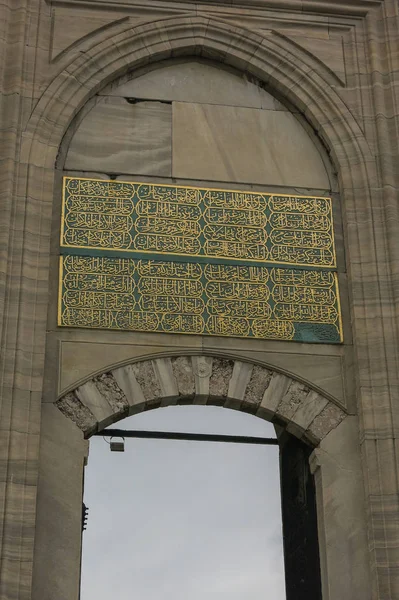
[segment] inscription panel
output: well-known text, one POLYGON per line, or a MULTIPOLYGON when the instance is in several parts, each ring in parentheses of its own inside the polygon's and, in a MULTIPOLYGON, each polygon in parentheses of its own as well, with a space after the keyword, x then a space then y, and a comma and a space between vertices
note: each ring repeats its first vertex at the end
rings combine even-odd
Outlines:
POLYGON ((299 266, 336 268, 335 256, 331 198, 285 196, 254 192, 247 192, 149 184, 99 181, 65 177, 61 241, 62 247, 112 250, 137 253, 164 254, 179 256, 211 258, 299 266))
POLYGON ((293 197, 260 193, 136 183, 64 178, 64 190, 61 235, 59 322, 60 326, 183 333, 333 343, 343 341, 335 260, 331 198, 293 197))

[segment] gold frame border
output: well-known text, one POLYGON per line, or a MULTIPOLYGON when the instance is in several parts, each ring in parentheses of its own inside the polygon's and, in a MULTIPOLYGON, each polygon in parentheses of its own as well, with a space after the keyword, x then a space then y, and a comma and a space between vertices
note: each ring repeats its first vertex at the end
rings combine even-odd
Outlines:
MULTIPOLYGON (((337 260, 335 242, 335 228, 332 201, 331 196, 318 196, 283 194, 275 194, 268 192, 260 192, 249 190, 244 190, 217 188, 169 184, 164 184, 156 182, 148 182, 100 179, 64 176, 63 175, 62 196, 61 224, 60 233, 60 248, 72 248, 92 250, 114 251, 135 254, 162 254, 162 252, 111 248, 100 248, 97 246, 72 246, 63 243, 63 239, 65 230, 65 181, 68 179, 74 179, 82 181, 91 181, 105 183, 119 183, 137 185, 160 185, 160 186, 199 190, 216 191, 237 193, 262 194, 274 196, 319 199, 321 198, 330 200, 330 209, 332 233, 332 250, 334 261, 334 265, 311 265, 307 263, 284 263, 277 261, 269 260, 265 260, 265 266, 268 264, 274 264, 292 267, 302 267, 326 269, 337 269, 337 260)), ((217 260, 234 260, 243 262, 258 263, 263 262, 260 260, 232 258, 233 257, 213 256, 198 254, 194 255, 174 253, 168 256, 178 256, 188 258, 205 258, 217 260)))

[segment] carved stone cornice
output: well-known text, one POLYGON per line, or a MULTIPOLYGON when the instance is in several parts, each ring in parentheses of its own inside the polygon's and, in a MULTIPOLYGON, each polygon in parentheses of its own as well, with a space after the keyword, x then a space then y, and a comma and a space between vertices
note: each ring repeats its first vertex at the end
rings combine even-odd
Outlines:
POLYGON ((364 17, 372 9, 382 4, 385 0, 218 0, 214 2, 207 0, 156 0, 145 2, 141 0, 46 0, 50 5, 79 6, 87 8, 106 9, 113 8, 117 9, 142 8, 148 9, 153 8, 163 8, 168 4, 183 12, 186 10, 191 11, 194 5, 208 6, 211 10, 216 7, 225 6, 238 11, 242 9, 290 11, 311 14, 357 17, 364 17))

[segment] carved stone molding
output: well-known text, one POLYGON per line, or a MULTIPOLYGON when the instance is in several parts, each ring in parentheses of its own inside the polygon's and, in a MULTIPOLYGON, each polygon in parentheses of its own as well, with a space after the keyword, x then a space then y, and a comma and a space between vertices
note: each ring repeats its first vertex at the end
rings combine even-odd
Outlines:
POLYGON ((229 358, 222 358, 203 355, 197 356, 184 355, 146 360, 124 366, 96 376, 60 398, 56 403, 58 409, 81 429, 86 437, 125 417, 145 410, 177 404, 211 404, 248 412, 285 427, 288 431, 312 444, 316 445, 346 417, 344 411, 330 400, 295 379, 258 365, 229 358))
MULTIPOLYGON (((364 17, 372 8, 381 4, 384 0, 240 0, 232 3, 231 0, 219 0, 219 5, 224 5, 233 6, 239 10, 241 8, 265 9, 298 11, 302 13, 338 15, 356 17, 364 17)), ((83 5, 91 5, 95 8, 101 8, 105 6, 103 0, 47 0, 50 5, 74 6, 83 5)), ((163 4, 173 4, 180 5, 183 11, 185 5, 195 4, 199 5, 204 4, 209 4, 209 0, 171 0, 158 0, 158 3, 148 2, 148 6, 163 4)), ((119 8, 123 7, 127 9, 136 6, 142 6, 142 2, 135 0, 108 0, 106 8, 114 7, 119 8)))

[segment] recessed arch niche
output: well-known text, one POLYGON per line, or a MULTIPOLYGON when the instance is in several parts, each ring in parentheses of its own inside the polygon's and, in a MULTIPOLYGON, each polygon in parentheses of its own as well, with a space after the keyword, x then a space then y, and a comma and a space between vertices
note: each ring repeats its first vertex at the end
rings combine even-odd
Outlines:
POLYGON ((64 149, 58 160, 58 165, 68 171, 73 171, 110 174, 117 179, 127 175, 172 177, 178 180, 211 181, 320 190, 330 190, 336 187, 330 163, 323 147, 312 128, 295 108, 285 106, 254 77, 222 63, 193 56, 161 61, 127 74, 105 87, 84 109, 76 119, 63 144, 64 149))

